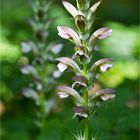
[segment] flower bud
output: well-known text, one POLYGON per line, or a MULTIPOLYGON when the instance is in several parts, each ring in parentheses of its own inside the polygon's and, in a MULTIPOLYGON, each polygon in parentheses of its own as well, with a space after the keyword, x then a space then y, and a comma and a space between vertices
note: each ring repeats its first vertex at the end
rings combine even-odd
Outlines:
POLYGON ((85 17, 81 15, 77 15, 75 18, 75 23, 78 29, 82 32, 86 31, 85 30, 86 25, 86 21, 85 17))

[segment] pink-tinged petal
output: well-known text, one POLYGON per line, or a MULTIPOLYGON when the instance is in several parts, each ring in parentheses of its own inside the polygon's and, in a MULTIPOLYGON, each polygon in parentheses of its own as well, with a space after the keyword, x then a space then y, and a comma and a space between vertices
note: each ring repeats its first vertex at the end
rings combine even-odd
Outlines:
POLYGON ((60 26, 57 27, 58 33, 58 34, 61 38, 68 39, 71 37, 65 32, 64 32, 60 26))
POLYGON ((60 62, 57 66, 60 72, 62 72, 66 70, 68 66, 64 63, 60 62))
POLYGON ((58 26, 57 29, 58 31, 58 35, 63 38, 66 39, 72 38, 73 40, 76 44, 77 45, 81 45, 81 42, 77 33, 72 29, 68 27, 62 26, 58 26))
POLYGON ((105 100, 110 100, 114 98, 115 98, 116 95, 114 94, 115 92, 115 90, 111 89, 107 88, 109 89, 106 89, 100 90, 93 94, 91 98, 92 100, 98 97, 100 97, 102 100, 107 101, 105 100))
POLYGON ((108 37, 112 34, 112 29, 110 29, 106 27, 102 28, 101 28, 94 32, 93 34, 96 38, 100 39, 104 39, 108 37))
POLYGON ((112 62, 112 59, 110 58, 103 58, 105 59, 101 59, 95 62, 95 65, 98 66, 107 62, 112 62))
POLYGON ((114 64, 104 64, 100 66, 101 71, 103 71, 104 72, 109 70, 113 65, 114 64))
POLYGON ((64 6, 70 14, 74 17, 76 17, 78 14, 78 10, 70 3, 64 0, 62 2, 64 6))
POLYGON ((106 67, 107 69, 109 65, 110 68, 111 66, 111 64, 105 65, 105 63, 112 62, 112 59, 110 58, 103 58, 105 59, 101 59, 97 61, 92 65, 91 70, 91 71, 95 71, 94 72, 98 70, 99 67, 101 71, 104 71, 106 67), (102 66, 102 67, 101 68, 101 66, 102 66))

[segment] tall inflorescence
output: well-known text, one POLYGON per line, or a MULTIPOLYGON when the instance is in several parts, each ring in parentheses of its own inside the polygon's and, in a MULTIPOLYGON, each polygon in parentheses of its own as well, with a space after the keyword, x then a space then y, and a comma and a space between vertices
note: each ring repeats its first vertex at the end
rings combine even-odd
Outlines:
POLYGON ((54 91, 54 86, 56 85, 56 81, 55 79, 60 77, 61 73, 57 70, 54 64, 54 58, 58 57, 58 55, 62 48, 62 44, 61 44, 57 42, 50 42, 48 39, 50 26, 54 20, 54 18, 49 18, 48 13, 52 3, 52 1, 48 2, 45 1, 47 0, 32 0, 31 3, 32 9, 34 14, 33 18, 28 20, 28 21, 31 26, 33 30, 33 39, 24 41, 21 43, 21 47, 23 54, 23 55, 20 60, 20 62, 21 72, 25 75, 27 75, 26 80, 26 82, 28 77, 28 84, 23 90, 23 95, 33 100, 35 103, 37 107, 37 111, 35 121, 38 126, 39 129, 42 130, 44 126, 46 116, 50 109, 54 104, 54 100, 49 98, 54 91))
POLYGON ((57 64, 58 69, 62 72, 66 70, 67 69, 71 69, 75 74, 75 75, 72 79, 73 83, 71 87, 65 86, 59 86, 57 90, 60 97, 60 98, 64 98, 71 97, 75 103, 75 107, 73 108, 74 116, 75 117, 77 117, 84 122, 84 134, 83 139, 85 140, 89 140, 93 139, 90 132, 89 128, 89 120, 94 116, 98 106, 103 101, 112 100, 115 96, 115 91, 114 90, 109 88, 100 90, 89 95, 89 91, 94 87, 94 83, 95 81, 99 76, 101 74, 109 70, 112 66, 111 61, 112 63, 112 58, 107 58, 101 59, 95 62, 93 62, 93 52, 97 50, 98 49, 96 45, 96 40, 101 40, 106 38, 110 36, 112 32, 112 30, 106 27, 102 28, 99 29, 92 33, 91 33, 95 19, 95 13, 97 9, 101 2, 102 1, 100 1, 96 3, 91 6, 91 0, 76 0, 77 6, 77 8, 67 1, 63 0, 62 2, 67 11, 71 14, 74 19, 76 27, 76 32, 74 29, 64 26, 57 26, 58 34, 62 39, 67 39, 73 43, 75 52, 72 58, 64 57, 57 58, 56 60, 59 61, 58 66, 57 64))

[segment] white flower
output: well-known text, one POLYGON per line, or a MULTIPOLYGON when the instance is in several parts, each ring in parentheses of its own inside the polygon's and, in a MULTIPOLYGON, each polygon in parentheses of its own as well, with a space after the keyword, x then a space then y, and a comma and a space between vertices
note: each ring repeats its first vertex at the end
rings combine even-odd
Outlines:
POLYGON ((96 38, 100 39, 104 39, 108 37, 112 34, 112 29, 110 29, 106 27, 102 28, 101 28, 94 32, 93 34, 96 38))
POLYGON ((55 70, 53 73, 53 77, 55 78, 59 78, 61 76, 61 72, 59 70, 55 70))
POLYGON ((104 72, 109 70, 113 65, 114 64, 102 64, 100 67, 101 71, 103 71, 104 72))
POLYGON ((104 94, 106 95, 102 95, 101 98, 103 101, 112 100, 114 98, 115 98, 116 95, 114 94, 104 94))
POLYGON ((55 44, 51 49, 52 53, 57 54, 60 52, 63 46, 62 44, 55 44))
POLYGON ((74 118, 76 116, 80 116, 86 118, 88 118, 88 114, 86 113, 75 113, 75 114, 74 118))
POLYGON ((25 53, 27 53, 31 51, 31 47, 29 43, 30 42, 25 42, 25 41, 21 43, 22 51, 25 53))
POLYGON ((61 62, 57 65, 57 66, 60 72, 62 72, 66 70, 68 66, 65 64, 61 62))
POLYGON ((58 94, 60 98, 67 98, 69 95, 65 93, 61 92, 56 93, 58 94))
POLYGON ((58 26, 57 28, 58 32, 58 35, 63 38, 65 39, 69 39, 72 38, 74 42, 78 45, 81 45, 81 42, 79 37, 77 33, 72 29, 68 27, 62 26, 58 26))

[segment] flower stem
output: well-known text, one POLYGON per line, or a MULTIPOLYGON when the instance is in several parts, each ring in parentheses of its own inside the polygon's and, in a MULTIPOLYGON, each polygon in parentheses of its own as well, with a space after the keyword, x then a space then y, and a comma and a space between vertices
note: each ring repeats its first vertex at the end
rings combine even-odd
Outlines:
MULTIPOLYGON (((89 121, 87 117, 84 122, 84 128, 85 126, 84 130, 84 134, 85 140, 89 140, 89 121)), ((86 90, 84 94, 84 106, 87 112, 88 112, 88 91, 86 90)), ((87 64, 84 64, 83 67, 83 76, 86 77, 87 73, 87 64)))

